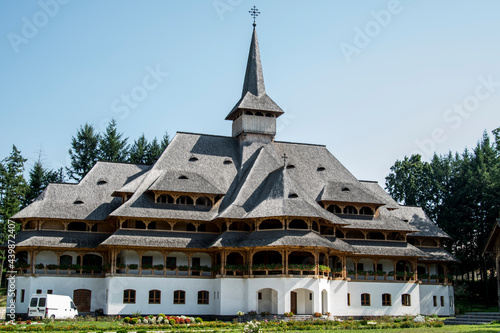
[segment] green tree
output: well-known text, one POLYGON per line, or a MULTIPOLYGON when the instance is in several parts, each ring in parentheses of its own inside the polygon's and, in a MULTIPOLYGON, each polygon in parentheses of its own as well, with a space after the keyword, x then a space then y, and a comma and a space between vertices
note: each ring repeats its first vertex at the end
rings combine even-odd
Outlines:
POLYGON ((162 154, 163 150, 155 137, 148 146, 145 163, 149 165, 154 164, 161 154, 162 154))
MULTIPOLYGON (((20 151, 19 151, 14 144, 10 156, 1 161, 0 166, 0 212, 1 232, 0 237, 2 243, 6 242, 8 235, 9 219, 22 208, 25 196, 28 190, 28 187, 23 175, 24 169, 24 163, 27 161, 22 156, 20 151)), ((0 281, 2 280, 3 274, 3 269, 6 257, 5 249, 0 252, 0 281)), ((17 226, 16 231, 19 229, 17 226)))
POLYGON ((99 142, 99 159, 105 161, 119 162, 123 162, 127 161, 129 145, 127 143, 128 138, 122 139, 124 133, 118 133, 115 119, 111 120, 106 129, 106 132, 100 137, 99 142))
POLYGON ((29 186, 24 202, 25 206, 29 204, 39 196, 47 186, 49 183, 60 182, 64 181, 64 177, 62 174, 62 168, 56 171, 45 169, 39 159, 33 166, 29 174, 29 186))
POLYGON ((72 148, 69 151, 71 162, 71 167, 66 169, 70 178, 79 181, 87 174, 97 161, 99 157, 99 152, 98 148, 100 136, 95 130, 93 126, 86 123, 86 124, 80 127, 75 137, 72 137, 71 144, 72 148))
POLYGON ((160 145, 161 145, 161 148, 162 152, 166 149, 170 142, 170 138, 168 133, 166 131, 162 139, 162 141, 160 145))
POLYGON ((129 162, 137 164, 147 164, 149 145, 149 144, 147 140, 144 135, 143 133, 139 139, 134 141, 134 143, 131 148, 129 154, 129 162))

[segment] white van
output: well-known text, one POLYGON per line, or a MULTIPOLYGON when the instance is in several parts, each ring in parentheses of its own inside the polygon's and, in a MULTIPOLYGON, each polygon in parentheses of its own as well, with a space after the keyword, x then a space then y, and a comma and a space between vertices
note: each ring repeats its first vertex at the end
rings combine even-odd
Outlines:
POLYGON ((58 319, 75 318, 78 314, 77 309, 72 300, 69 296, 62 295, 44 294, 36 294, 31 297, 28 310, 28 318, 38 317, 45 318, 58 319))

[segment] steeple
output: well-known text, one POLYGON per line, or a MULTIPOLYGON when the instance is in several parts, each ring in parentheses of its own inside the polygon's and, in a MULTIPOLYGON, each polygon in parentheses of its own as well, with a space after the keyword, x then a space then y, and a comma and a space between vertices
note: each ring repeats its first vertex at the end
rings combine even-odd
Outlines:
POLYGON ((233 121, 233 137, 237 137, 241 134, 248 134, 250 133, 267 136, 272 140, 276 132, 276 118, 285 112, 268 96, 265 90, 264 80, 256 29, 254 24, 243 87, 242 96, 225 119, 233 121))

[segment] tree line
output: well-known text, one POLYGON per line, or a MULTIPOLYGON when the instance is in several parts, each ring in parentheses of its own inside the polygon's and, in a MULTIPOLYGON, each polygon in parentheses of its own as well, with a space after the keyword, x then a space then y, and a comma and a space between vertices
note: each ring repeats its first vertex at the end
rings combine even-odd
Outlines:
POLYGON ((481 280, 485 282, 482 296, 488 299, 487 280, 492 277, 495 270, 495 262, 482 254, 493 226, 499 216, 500 208, 500 127, 492 131, 491 137, 486 131, 472 150, 466 149, 461 153, 456 152, 443 155, 435 154, 429 162, 423 161, 420 155, 405 156, 403 160, 397 160, 390 170, 389 174, 386 178, 386 189, 391 196, 402 204, 421 206, 428 216, 443 230, 453 238, 444 244, 450 252, 461 261, 458 273, 463 275, 467 280, 474 280, 475 272, 479 272, 481 280))
MULTIPOLYGON (((53 170, 44 167, 40 157, 38 159, 30 170, 28 179, 25 178, 25 165, 27 161, 14 144, 9 156, 0 161, 0 243, 4 243, 7 238, 7 232, 8 220, 19 211, 28 205, 40 195, 49 183, 56 182, 64 182, 68 180, 80 181, 99 160, 113 162, 128 162, 138 164, 153 164, 168 145, 170 139, 167 132, 160 141, 156 137, 149 142, 143 134, 130 145, 127 138, 118 131, 116 121, 112 119, 103 133, 99 133, 92 125, 87 123, 81 126, 71 140, 71 147, 68 152, 70 157, 71 163, 70 167, 53 170)), ((4 249, 0 253, 0 272, 4 271, 5 256, 4 249)))

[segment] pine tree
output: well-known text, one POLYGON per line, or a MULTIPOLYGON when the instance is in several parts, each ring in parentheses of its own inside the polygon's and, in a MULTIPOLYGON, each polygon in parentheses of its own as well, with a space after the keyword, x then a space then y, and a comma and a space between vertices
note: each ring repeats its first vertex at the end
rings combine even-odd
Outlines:
MULTIPOLYGON (((23 176, 25 159, 22 156, 19 150, 14 145, 11 154, 0 163, 0 219, 1 227, 0 242, 3 243, 7 240, 9 233, 9 219, 21 209, 23 204, 26 193, 28 189, 26 182, 23 176)), ((4 266, 6 255, 5 250, 0 250, 0 280, 2 282, 4 266)), ((19 231, 19 226, 15 226, 14 232, 19 231)))
POLYGON ((168 133, 166 131, 163 137, 162 141, 160 145, 161 145, 161 148, 162 152, 166 149, 170 142, 170 138, 168 133))
POLYGON ((99 159, 104 161, 123 162, 127 160, 129 146, 127 143, 128 138, 122 139, 123 133, 118 133, 115 119, 111 120, 106 129, 106 131, 99 141, 99 159))
POLYGON ((134 143, 130 150, 129 155, 129 162, 137 164, 147 164, 147 160, 148 156, 147 156, 149 148, 149 145, 143 133, 139 139, 135 141, 134 142, 134 143))
POLYGON ((149 165, 154 164, 161 154, 162 154, 163 150, 155 137, 151 143, 149 144, 146 156, 146 160, 145 163, 149 165))
POLYGON ((62 172, 62 167, 58 171, 48 170, 44 168, 40 160, 38 160, 34 165, 30 171, 29 187, 24 203, 28 205, 40 195, 49 183, 60 182, 64 180, 63 175, 61 178, 62 172))
POLYGON ((100 136, 95 130, 93 126, 86 123, 85 125, 81 126, 76 135, 76 137, 72 137, 72 141, 71 143, 72 147, 69 151, 71 162, 71 168, 67 168, 68 175, 72 179, 79 181, 87 174, 97 161, 99 156, 98 148, 100 136))

